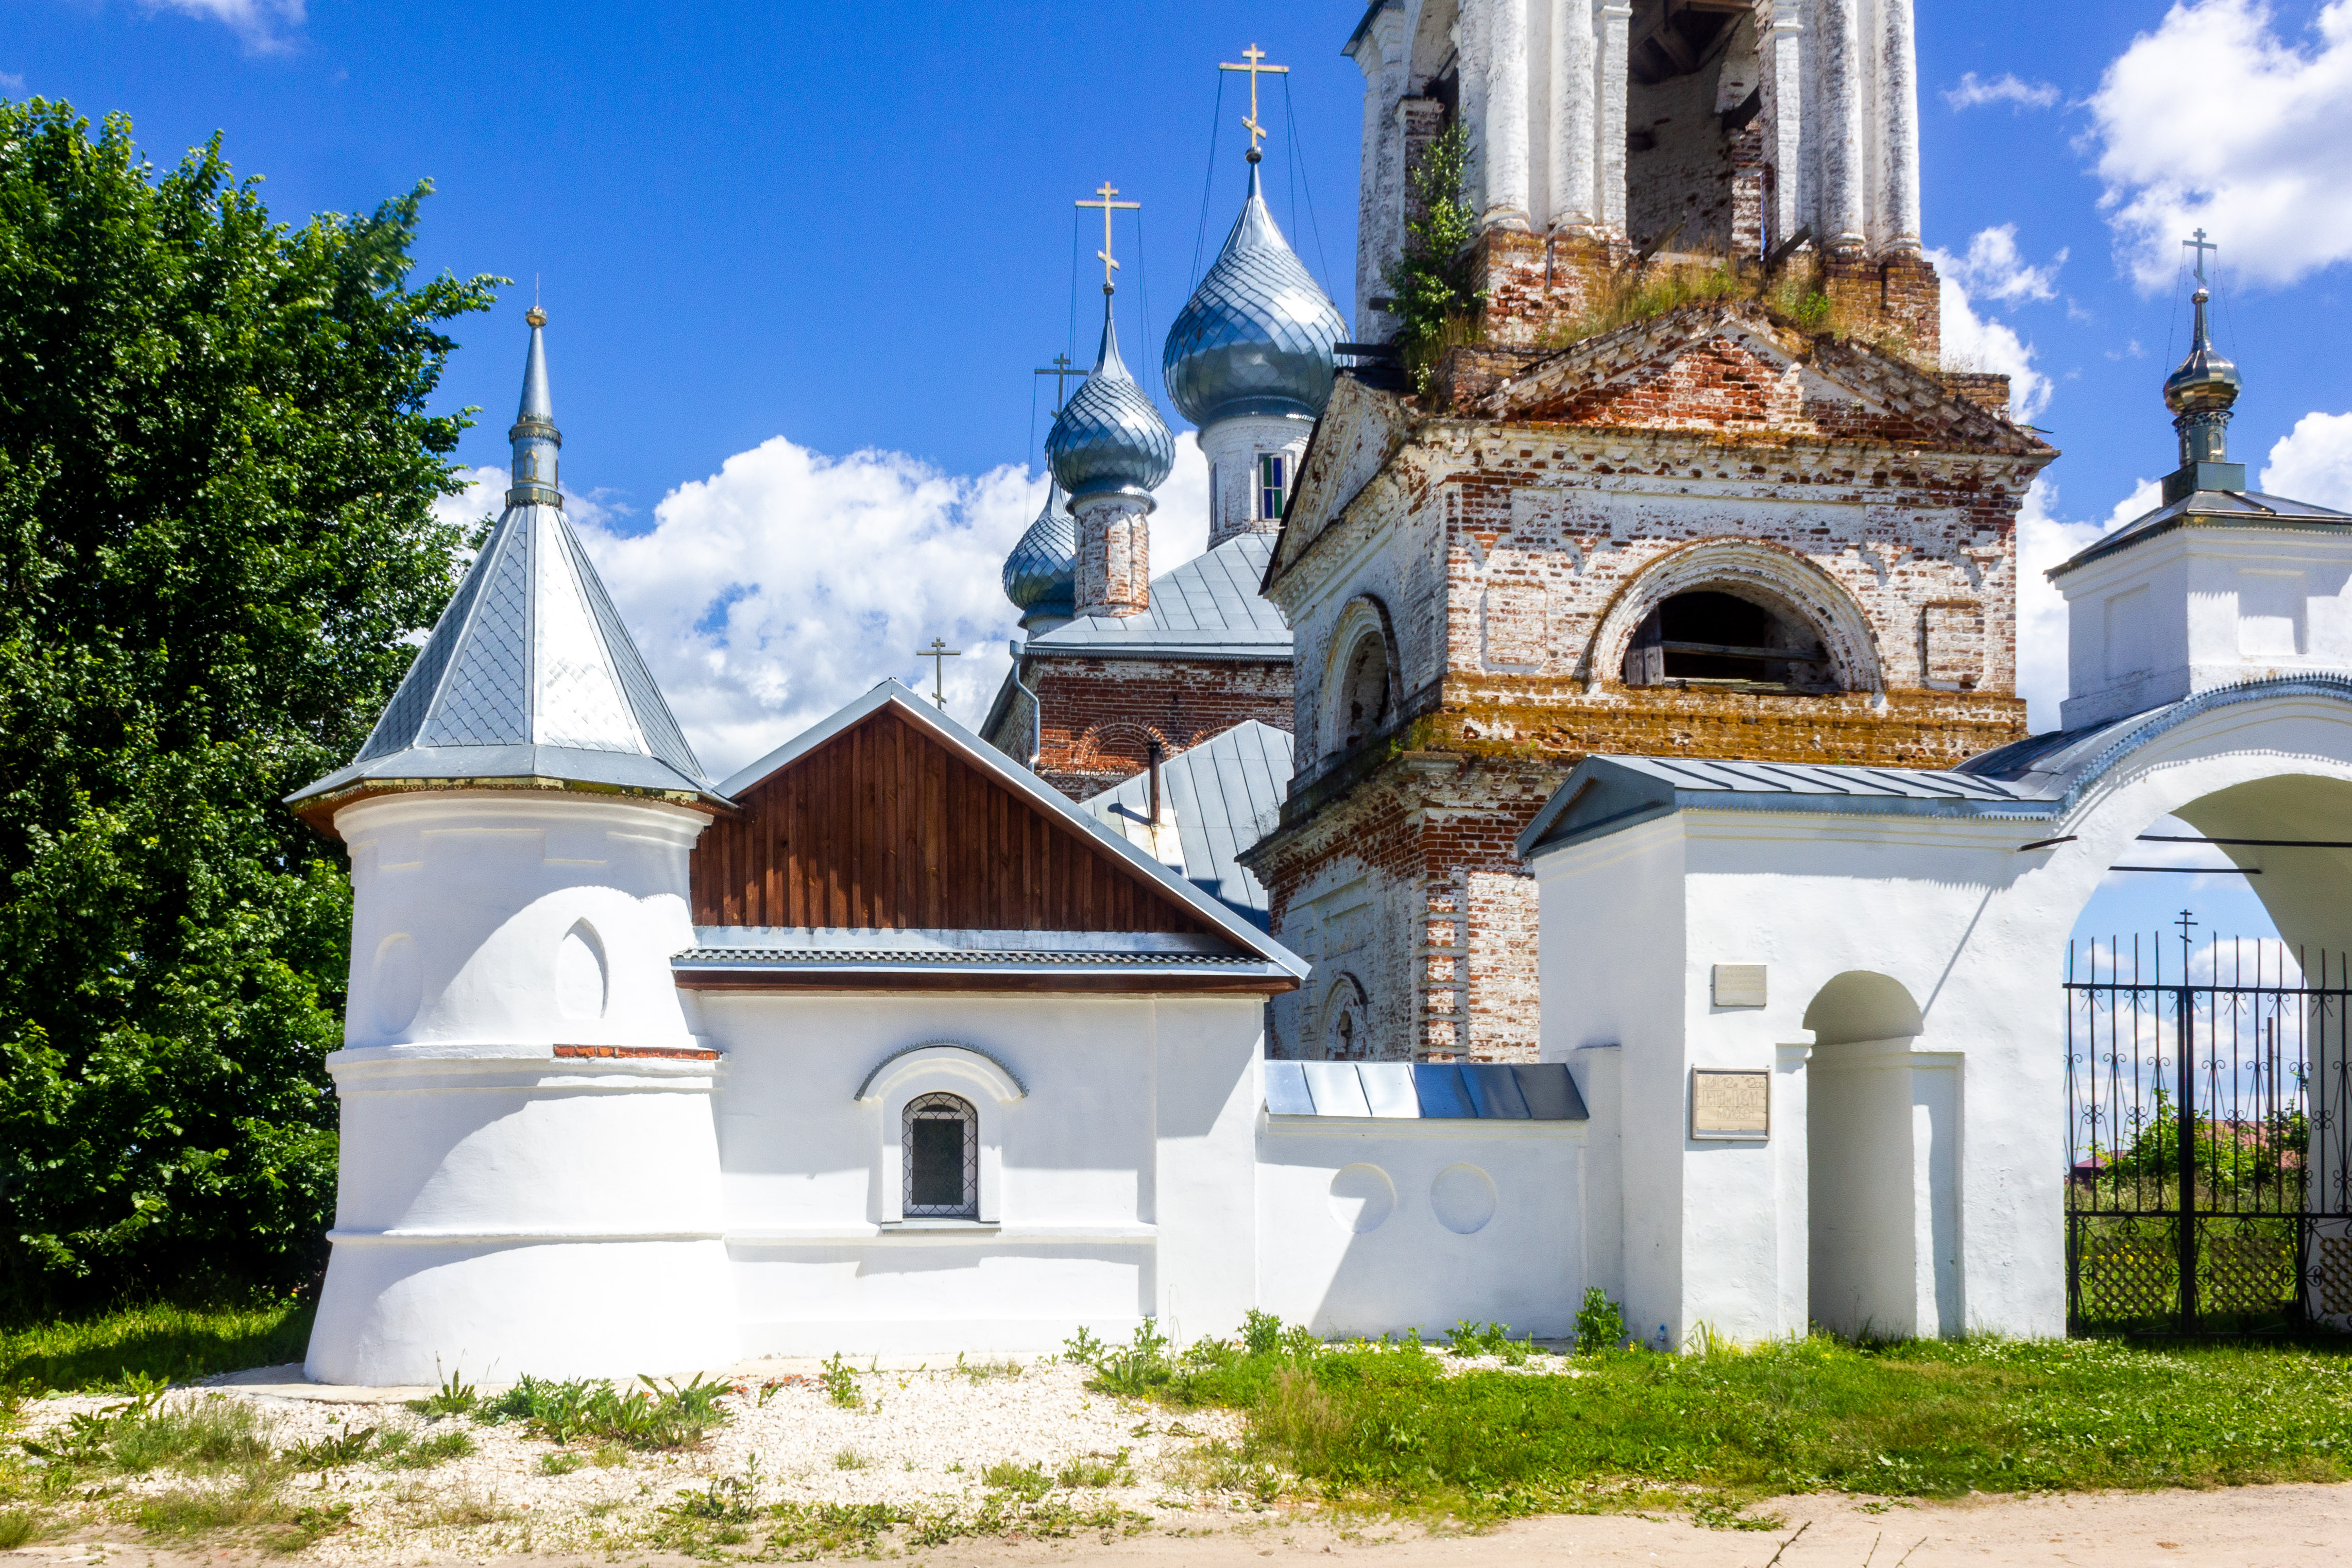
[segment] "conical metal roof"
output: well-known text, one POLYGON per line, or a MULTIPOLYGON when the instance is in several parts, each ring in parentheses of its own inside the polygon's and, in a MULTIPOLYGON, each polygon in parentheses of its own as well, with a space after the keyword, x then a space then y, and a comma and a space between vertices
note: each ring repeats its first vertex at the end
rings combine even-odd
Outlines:
POLYGON ((1153 403, 1131 377, 1120 357, 1110 299, 1107 296, 1105 323, 1096 367, 1057 418, 1045 444, 1052 474, 1075 501, 1107 494, 1147 495, 1169 476, 1173 465, 1173 437, 1153 403))
POLYGON ((458 779, 554 781, 692 794, 718 799, 566 517, 556 480, 555 454, 561 444, 548 395, 540 312, 534 310, 523 396, 511 437, 515 456, 506 510, 353 763, 289 798, 296 804, 362 785, 458 779))
POLYGON ((1042 511, 1009 553, 1001 577, 1007 598, 1023 612, 1021 623, 1025 628, 1041 620, 1066 622, 1075 615, 1076 533, 1066 494, 1058 481, 1053 481, 1042 511))
POLYGON ((1203 428, 1224 418, 1246 416, 1319 416, 1332 392, 1336 345, 1347 336, 1345 320, 1287 244, 1263 200, 1257 163, 1251 163, 1245 203, 1217 259, 1171 329, 1163 353, 1164 379, 1172 402, 1183 416, 1203 428))

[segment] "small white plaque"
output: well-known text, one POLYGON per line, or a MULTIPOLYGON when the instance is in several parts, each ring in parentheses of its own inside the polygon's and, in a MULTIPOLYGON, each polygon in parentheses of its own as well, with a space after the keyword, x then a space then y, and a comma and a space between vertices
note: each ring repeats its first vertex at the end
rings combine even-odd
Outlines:
POLYGON ((1712 969, 1712 997, 1714 1005, 1720 1007, 1761 1007, 1767 1005, 1767 966, 1760 964, 1717 963, 1712 969))
POLYGON ((1769 1072, 1693 1069, 1691 1097, 1691 1137, 1695 1140, 1736 1141, 1766 1141, 1769 1135, 1769 1072))

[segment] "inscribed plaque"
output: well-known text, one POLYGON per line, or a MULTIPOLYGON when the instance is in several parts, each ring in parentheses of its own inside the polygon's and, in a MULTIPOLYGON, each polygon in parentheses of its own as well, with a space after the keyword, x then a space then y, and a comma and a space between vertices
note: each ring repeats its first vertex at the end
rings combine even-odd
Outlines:
POLYGON ((1767 1005, 1767 965, 1758 964, 1717 963, 1712 969, 1712 1003, 1718 1007, 1761 1007, 1767 1005))
POLYGON ((1696 1140, 1761 1141, 1769 1138, 1769 1073, 1766 1071, 1731 1071, 1694 1069, 1691 1098, 1691 1136, 1696 1140))

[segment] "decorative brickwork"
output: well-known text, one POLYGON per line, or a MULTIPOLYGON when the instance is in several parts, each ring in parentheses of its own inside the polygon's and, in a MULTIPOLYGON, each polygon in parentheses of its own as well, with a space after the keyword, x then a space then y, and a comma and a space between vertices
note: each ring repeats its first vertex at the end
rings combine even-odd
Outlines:
MULTIPOLYGON (((1934 376, 1864 346, 1780 330, 1750 308, 1695 307, 1549 354, 1498 344, 1460 351, 1448 362, 1459 417, 1433 417, 1410 403, 1344 380, 1309 449, 1269 582, 1297 636, 1299 767, 1280 828, 1245 858, 1270 891, 1275 934, 1318 966, 1306 992, 1276 1006, 1276 1049, 1322 1056, 1335 996, 1360 985, 1356 1054, 1528 1060, 1537 1049, 1534 889, 1513 852, 1516 836, 1579 759, 1596 752, 1944 767, 2025 733, 2015 682, 2016 511, 2052 449, 1991 408, 1990 387, 1934 376), (1643 627, 1693 594, 1767 607, 1802 646, 1804 679, 1695 679, 1632 658, 1643 627), (1359 649, 1370 625, 1386 636, 1394 709, 1376 733, 1349 741, 1363 705, 1359 649)), ((1908 288, 1933 274, 1890 266, 1874 274, 1908 288)))

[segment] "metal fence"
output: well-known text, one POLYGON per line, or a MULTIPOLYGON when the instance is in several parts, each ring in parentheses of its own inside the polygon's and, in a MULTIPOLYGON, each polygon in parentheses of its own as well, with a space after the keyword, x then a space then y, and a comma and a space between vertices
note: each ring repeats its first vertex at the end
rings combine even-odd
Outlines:
POLYGON ((2296 1320, 2352 1318, 2352 1038, 2346 1026, 2352 984, 2345 955, 2287 954, 2280 943, 2242 941, 2195 945, 2184 936, 2070 949, 2065 980, 2069 1178, 2066 1184, 2069 1314, 2073 1326, 2218 1331, 2296 1320), (2165 949, 2178 947, 2176 973, 2166 974, 2165 949))

